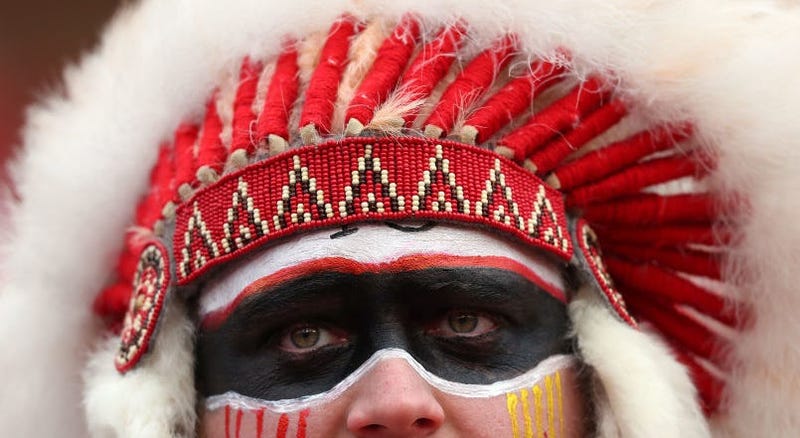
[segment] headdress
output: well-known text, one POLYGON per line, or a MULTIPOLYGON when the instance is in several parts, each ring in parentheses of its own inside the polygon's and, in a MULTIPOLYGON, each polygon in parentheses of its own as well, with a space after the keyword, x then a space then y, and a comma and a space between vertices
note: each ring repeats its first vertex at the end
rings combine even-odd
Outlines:
POLYGON ((193 285, 225 263, 309 230, 370 222, 416 220, 448 222, 491 230, 562 260, 584 284, 570 304, 579 353, 597 375, 602 430, 630 434, 674 421, 673 431, 701 436, 706 432, 694 406, 694 390, 668 355, 673 354, 689 373, 706 415, 734 431, 736 422, 726 423, 736 392, 729 342, 745 335, 750 315, 736 297, 731 248, 741 248, 744 215, 757 207, 750 197, 726 185, 725 150, 707 116, 675 104, 663 115, 636 93, 636 80, 611 62, 601 69, 567 38, 548 44, 524 32, 494 31, 474 16, 438 17, 424 11, 383 16, 356 10, 334 19, 326 32, 285 34, 281 48, 225 57, 238 66, 206 93, 206 103, 182 114, 172 137, 162 143, 107 287, 94 300, 94 310, 119 337, 107 342, 93 356, 87 378, 89 420, 95 434, 109 427, 121 431, 191 430, 193 418, 191 324, 179 297, 191 295, 193 285), (621 401, 657 377, 651 402, 632 408, 621 401), (181 400, 166 410, 134 405, 149 399, 156 403, 170 397, 181 400), (628 364, 612 363, 611 351, 639 358, 628 364), (148 396, 119 402, 112 400, 134 390, 148 396), (119 415, 130 416, 125 427, 112 424, 119 415), (659 333, 667 348, 641 331, 659 333), (656 405, 680 419, 651 412, 656 405))

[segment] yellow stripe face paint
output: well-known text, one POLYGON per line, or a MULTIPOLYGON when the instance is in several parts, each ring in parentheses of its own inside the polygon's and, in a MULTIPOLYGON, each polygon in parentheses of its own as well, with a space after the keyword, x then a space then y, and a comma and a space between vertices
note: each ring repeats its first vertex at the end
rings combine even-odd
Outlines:
POLYGON ((547 409, 548 429, 551 433, 551 437, 554 437, 555 433, 554 414, 554 402, 553 383, 553 379, 551 375, 545 376, 545 384, 547 395, 547 409))
POLYGON ((537 383, 532 389, 534 396, 534 400, 535 420, 536 424, 537 438, 544 438, 542 423, 542 390, 537 383))
POLYGON ((557 403, 559 422, 559 426, 560 436, 564 436, 563 399, 562 387, 561 378, 561 374, 559 370, 555 374, 555 381, 556 389, 557 403))
POLYGON ((512 431, 513 438, 520 438, 519 427, 517 421, 517 414, 518 398, 515 393, 507 393, 507 407, 511 423, 512 431))
POLYGON ((560 371, 544 377, 544 391, 539 383, 531 387, 530 396, 527 389, 522 389, 517 393, 507 393, 507 401, 510 418, 515 438, 520 436, 520 429, 523 429, 525 438, 549 438, 564 437, 564 406, 562 389, 562 381, 560 371), (522 424, 519 424, 517 409, 521 401, 522 413, 522 424), (556 417, 558 417, 558 427, 556 427, 556 417))
POLYGON ((531 419, 529 402, 528 397, 528 393, 527 389, 521 389, 520 393, 522 401, 522 408, 523 416, 525 431, 525 438, 533 438, 533 432, 531 419))

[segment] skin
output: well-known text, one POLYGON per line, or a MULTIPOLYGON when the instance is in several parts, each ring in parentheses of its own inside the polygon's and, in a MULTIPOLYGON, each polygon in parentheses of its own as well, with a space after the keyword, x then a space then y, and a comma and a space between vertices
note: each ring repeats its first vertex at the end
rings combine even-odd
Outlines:
POLYGON ((394 261, 373 263, 363 257, 324 259, 304 263, 250 282, 239 294, 202 314, 198 343, 197 387, 210 402, 201 413, 200 436, 213 437, 295 436, 300 437, 496 437, 583 436, 583 404, 573 361, 559 362, 546 358, 567 358, 571 351, 566 336, 568 325, 562 292, 512 260, 501 257, 477 260, 444 254, 418 254, 413 251, 394 261), (348 377, 355 380, 344 387, 336 385, 348 377), (468 390, 454 393, 450 382, 468 390), (383 355, 388 351, 401 352, 404 356, 383 355))

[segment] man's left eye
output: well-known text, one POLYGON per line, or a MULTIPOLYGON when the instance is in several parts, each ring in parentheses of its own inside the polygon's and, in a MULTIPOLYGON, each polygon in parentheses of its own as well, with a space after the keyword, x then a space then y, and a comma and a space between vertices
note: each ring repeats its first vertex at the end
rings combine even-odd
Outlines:
POLYGON ((429 333, 435 336, 448 338, 459 337, 477 337, 494 331, 497 327, 496 321, 490 316, 480 312, 467 310, 451 310, 440 317, 430 326, 429 333))
POLYGON ((292 326, 288 329, 281 338, 279 343, 279 347, 284 350, 289 352, 300 353, 309 352, 326 346, 343 344, 348 341, 346 334, 342 331, 316 324, 308 323, 303 323, 292 326))

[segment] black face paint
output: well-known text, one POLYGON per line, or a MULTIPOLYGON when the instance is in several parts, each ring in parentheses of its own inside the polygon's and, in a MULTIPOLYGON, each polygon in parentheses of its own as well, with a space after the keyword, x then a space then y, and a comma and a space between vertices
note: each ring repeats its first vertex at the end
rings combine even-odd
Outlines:
POLYGON ((432 268, 414 271, 357 275, 331 272, 311 274, 257 293, 243 300, 218 328, 200 331, 197 343, 197 387, 204 396, 218 395, 229 391, 266 400, 293 398, 327 391, 341 381, 378 350, 392 347, 405 349, 430 372, 447 380, 464 383, 487 384, 520 375, 551 355, 568 352, 566 308, 562 303, 519 274, 502 268, 432 268), (294 348, 293 340, 304 346, 317 342, 321 346, 303 350, 294 348))

